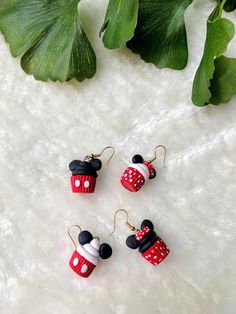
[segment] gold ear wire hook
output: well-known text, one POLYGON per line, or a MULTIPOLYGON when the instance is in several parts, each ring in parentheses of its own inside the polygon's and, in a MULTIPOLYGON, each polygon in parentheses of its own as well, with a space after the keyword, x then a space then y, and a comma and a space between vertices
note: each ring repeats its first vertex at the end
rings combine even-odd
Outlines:
POLYGON ((157 150, 158 148, 162 148, 164 149, 164 153, 163 166, 166 167, 165 163, 166 159, 167 151, 166 147, 163 145, 159 145, 155 147, 154 150, 154 157, 150 160, 147 162, 151 163, 155 160, 157 159, 157 150))
POLYGON ((72 237, 70 233, 70 230, 75 227, 79 228, 79 229, 81 233, 81 227, 78 225, 71 225, 68 229, 68 234, 76 249, 77 246, 76 243, 72 237))
POLYGON ((90 159, 99 157, 103 154, 105 150, 110 149, 114 150, 113 151, 110 157, 107 162, 107 166, 109 164, 115 153, 115 148, 111 146, 108 146, 104 148, 100 153, 87 155, 84 160, 90 160, 90 159))
POLYGON ((132 231, 136 231, 137 229, 132 225, 128 222, 129 216, 128 217, 128 212, 126 210, 122 209, 118 209, 115 213, 113 219, 113 230, 108 237, 109 237, 115 232, 116 226, 116 217, 119 212, 124 212, 126 215, 126 219, 125 223, 130 230, 132 231))

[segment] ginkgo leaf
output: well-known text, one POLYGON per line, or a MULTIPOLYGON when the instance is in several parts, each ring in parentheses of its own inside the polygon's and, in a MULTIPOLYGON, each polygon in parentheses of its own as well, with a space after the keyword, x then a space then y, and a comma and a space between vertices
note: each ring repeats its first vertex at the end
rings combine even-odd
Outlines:
POLYGON ((200 106, 208 105, 211 97, 210 82, 213 77, 215 69, 215 60, 224 54, 227 48, 228 44, 233 37, 235 32, 233 23, 227 19, 221 17, 222 12, 223 8, 219 3, 216 8, 211 15, 208 20, 207 25, 207 33, 204 51, 203 56, 201 62, 194 79, 192 95, 192 100, 195 105, 200 106))
POLYGON ((118 48, 126 44, 126 42, 132 38, 137 22, 138 14, 138 10, 139 0, 110 0, 107 10, 104 22, 100 32, 100 36, 104 31, 103 38, 103 42, 105 47, 109 49, 113 49, 118 48))
POLYGON ((140 0, 139 3, 138 22, 135 30, 134 37, 126 44, 134 53, 138 53, 144 61, 154 63, 159 68, 167 67, 174 69, 182 69, 186 66, 188 59, 188 54, 187 37, 185 25, 184 14, 187 7, 191 4, 193 0, 140 0))
POLYGON ((10 46, 11 52, 14 57, 22 56, 21 63, 22 67, 26 73, 33 74, 36 79, 46 81, 50 79, 53 81, 67 81, 75 77, 79 81, 92 77, 96 71, 96 56, 89 42, 81 25, 78 12, 78 4, 79 0, 1 0, 0 9, 0 28, 10 46))
POLYGON ((234 58, 230 58, 223 56, 221 56, 215 60, 215 70, 213 78, 211 81, 210 90, 212 95, 210 101, 210 103, 217 105, 228 102, 231 98, 232 96, 236 94, 236 59, 234 58))
MULTIPOLYGON (((227 0, 224 6, 224 10, 228 12, 230 12, 236 9, 236 0, 227 0)), ((221 1, 222 3, 222 0, 221 1)))

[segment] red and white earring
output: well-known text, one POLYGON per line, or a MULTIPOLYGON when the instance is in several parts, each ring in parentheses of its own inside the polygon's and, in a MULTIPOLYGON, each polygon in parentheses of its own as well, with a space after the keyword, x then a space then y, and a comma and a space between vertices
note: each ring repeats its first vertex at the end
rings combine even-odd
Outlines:
POLYGON ((128 190, 132 192, 136 192, 140 190, 143 185, 150 179, 152 179, 156 177, 156 171, 153 166, 152 162, 157 159, 157 149, 159 148, 163 148, 164 152, 164 158, 163 163, 165 166, 166 155, 167 151, 164 145, 158 145, 154 150, 154 157, 151 159, 147 161, 140 155, 138 154, 134 155, 132 159, 132 163, 128 165, 128 166, 123 173, 120 180, 122 185, 128 190))
POLYGON ((110 245, 106 243, 100 244, 100 239, 96 236, 94 237, 90 232, 86 230, 82 231, 79 225, 72 225, 68 230, 68 234, 73 243, 75 247, 74 251, 69 262, 70 267, 75 273, 84 278, 89 277, 99 262, 99 258, 108 259, 112 254, 112 249, 110 245), (77 245, 70 233, 71 229, 75 227, 79 229, 78 239, 78 243, 77 245))
POLYGON ((115 150, 112 146, 108 146, 101 151, 101 153, 95 154, 91 154, 86 156, 83 161, 79 160, 74 160, 69 164, 69 168, 72 173, 70 181, 71 181, 71 188, 73 193, 93 193, 95 189, 97 176, 97 172, 102 169, 102 161, 97 157, 99 157, 103 154, 105 150, 110 149, 112 150, 112 153, 107 163, 108 164, 114 155, 115 154, 115 150))
POLYGON ((126 219, 125 223, 130 230, 134 232, 134 234, 129 236, 126 241, 126 245, 131 249, 139 249, 139 253, 149 262, 153 265, 156 266, 162 262, 166 258, 170 252, 169 248, 167 246, 163 240, 158 236, 154 230, 153 223, 147 219, 143 220, 139 229, 136 228, 128 222, 128 215, 127 211, 123 209, 120 209, 115 212, 114 219, 114 228, 110 236, 114 233, 116 226, 116 217, 119 212, 124 212, 126 215, 126 219))

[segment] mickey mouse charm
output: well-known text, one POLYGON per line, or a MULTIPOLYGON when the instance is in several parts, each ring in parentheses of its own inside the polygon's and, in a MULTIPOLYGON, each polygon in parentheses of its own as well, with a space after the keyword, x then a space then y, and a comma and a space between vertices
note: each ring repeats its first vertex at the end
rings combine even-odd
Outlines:
POLYGON ((102 152, 98 154, 95 154, 87 155, 83 161, 79 160, 73 160, 69 165, 69 169, 70 169, 72 173, 71 180, 71 184, 72 192, 75 193, 93 193, 96 185, 97 171, 101 170, 102 166, 102 162, 99 158, 96 158, 101 156, 105 150, 110 148, 114 150, 111 156, 108 161, 109 164, 109 162, 113 156, 115 152, 114 148, 109 146, 102 150, 102 152))
POLYGON ((164 148, 165 153, 164 160, 165 163, 166 153, 166 148, 162 145, 158 145, 155 149, 155 157, 149 161, 145 161, 141 155, 137 154, 133 156, 132 160, 132 164, 129 165, 125 170, 120 180, 122 185, 128 190, 132 192, 136 192, 140 190, 143 185, 150 179, 152 179, 156 177, 156 171, 152 165, 152 162, 157 158, 156 153, 156 149, 160 147, 164 148))
POLYGON ((155 266, 156 266, 164 260, 168 255, 170 251, 166 244, 163 242, 164 241, 155 234, 153 223, 149 220, 144 220, 141 225, 141 230, 135 230, 137 231, 135 235, 132 235, 127 238, 126 243, 128 247, 132 249, 136 249, 139 248, 139 251, 146 260, 155 266))
POLYGON ((106 243, 100 245, 100 241, 98 237, 94 237, 89 231, 81 231, 81 229, 78 225, 74 225, 69 228, 68 233, 71 239, 75 246, 75 250, 72 255, 69 264, 72 270, 80 276, 85 278, 89 277, 97 265, 99 261, 99 257, 103 259, 108 259, 112 254, 112 249, 110 245, 106 243), (70 234, 70 230, 72 227, 76 227, 80 229, 80 234, 79 232, 78 239, 79 243, 77 246, 70 234))

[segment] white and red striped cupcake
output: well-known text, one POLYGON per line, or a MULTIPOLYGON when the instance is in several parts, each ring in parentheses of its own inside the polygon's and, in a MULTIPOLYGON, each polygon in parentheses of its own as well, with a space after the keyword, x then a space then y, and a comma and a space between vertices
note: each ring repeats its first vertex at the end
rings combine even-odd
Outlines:
POLYGON ((129 165, 125 170, 121 178, 121 184, 128 190, 132 192, 136 192, 140 190, 140 189, 149 179, 153 179, 156 175, 156 172, 151 163, 144 161, 143 157, 137 154, 133 156, 132 160, 132 164, 129 165))
POLYGON ((70 260, 69 264, 73 271, 77 273, 80 276, 86 278, 90 276, 90 275, 98 264, 100 258, 105 259, 109 258, 112 254, 112 250, 109 244, 104 243, 100 245, 98 237, 93 238, 92 234, 88 231, 82 231, 79 235, 79 243, 76 250, 74 251, 70 260))
POLYGON ((169 249, 162 239, 159 238, 156 234, 154 230, 154 226, 150 220, 144 220, 141 225, 141 230, 137 231, 136 235, 132 235, 127 238, 126 243, 128 247, 132 249, 136 249, 139 248, 139 251, 146 260, 155 266, 156 266, 164 260, 168 255, 170 251, 169 249))
POLYGON ((75 193, 93 193, 95 189, 96 185, 97 171, 99 171, 102 167, 102 163, 100 159, 96 158, 91 158, 91 160, 87 161, 73 160, 69 165, 69 169, 70 169, 72 173, 71 180, 71 184, 72 192, 75 193))

